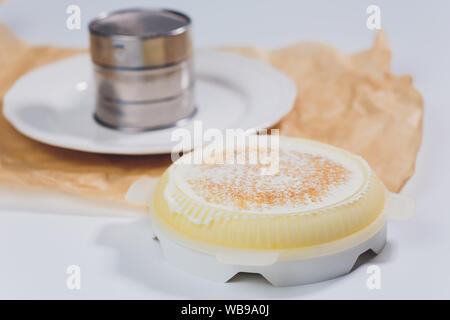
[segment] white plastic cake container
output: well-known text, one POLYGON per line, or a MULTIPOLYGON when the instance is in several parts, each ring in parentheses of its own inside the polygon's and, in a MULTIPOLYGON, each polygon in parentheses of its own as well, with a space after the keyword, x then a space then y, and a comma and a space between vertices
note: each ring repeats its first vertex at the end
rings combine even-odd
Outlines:
MULTIPOLYGON (((238 273, 243 272, 260 274, 272 284, 276 286, 291 286, 311 283, 331 279, 350 272, 355 264, 359 256, 371 249, 376 254, 380 253, 386 243, 387 225, 388 220, 408 220, 414 212, 414 201, 406 196, 392 193, 386 190, 387 194, 387 200, 384 210, 375 221, 365 228, 347 237, 334 241, 314 246, 296 249, 278 250, 254 250, 234 249, 210 245, 193 240, 169 230, 149 208, 152 219, 152 232, 159 241, 165 258, 172 264, 186 271, 206 279, 218 282, 226 282, 238 273)), ((126 199, 131 202, 136 203, 148 204, 158 179, 142 179, 135 182, 127 192, 126 199)))

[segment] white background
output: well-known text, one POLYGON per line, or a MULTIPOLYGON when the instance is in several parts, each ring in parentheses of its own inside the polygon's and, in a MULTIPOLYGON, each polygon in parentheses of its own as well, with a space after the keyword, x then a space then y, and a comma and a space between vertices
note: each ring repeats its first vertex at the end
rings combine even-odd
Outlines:
POLYGON ((0 20, 21 37, 32 44, 83 47, 88 45, 87 22, 101 11, 136 6, 170 7, 186 12, 194 20, 194 38, 196 46, 209 46, 229 44, 252 45, 274 48, 300 41, 312 40, 329 43, 349 53, 370 47, 375 33, 366 28, 366 7, 371 4, 380 5, 382 27, 386 29, 393 51, 393 72, 397 74, 410 73, 414 78, 414 84, 423 95, 425 103, 424 136, 415 174, 403 191, 416 199, 416 216, 406 223, 395 222, 389 224, 388 245, 380 255, 370 262, 381 267, 382 290, 367 290, 367 263, 347 276, 313 285, 283 288, 274 288, 257 276, 242 276, 227 284, 216 284, 189 275, 172 267, 163 261, 157 244, 150 239, 148 222, 144 219, 100 216, 98 209, 84 209, 85 214, 93 213, 96 217, 72 215, 77 209, 54 205, 51 209, 38 209, 30 199, 21 198, 19 207, 4 190, 1 198, 0 227, 0 298, 267 298, 450 298, 450 210, 448 205, 450 173, 448 164, 450 160, 450 108, 449 104, 450 78, 449 1, 241 1, 234 0, 146 1, 7 1, 0 8, 0 20), (82 272, 82 290, 72 292, 66 288, 66 267, 71 264, 79 264, 82 272), (66 7, 74 3, 81 7, 82 29, 69 31, 66 27, 66 7))

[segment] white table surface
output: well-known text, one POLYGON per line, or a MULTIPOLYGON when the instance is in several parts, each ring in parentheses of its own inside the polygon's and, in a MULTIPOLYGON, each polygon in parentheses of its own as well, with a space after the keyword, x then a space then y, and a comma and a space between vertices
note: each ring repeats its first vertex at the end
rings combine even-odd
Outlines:
POLYGON ((347 52, 353 52, 370 46, 375 32, 366 29, 366 9, 369 4, 380 5, 382 25, 387 31, 393 52, 393 71, 398 74, 409 73, 413 75, 415 85, 423 95, 425 103, 424 136, 415 174, 402 192, 416 198, 416 215, 410 222, 389 222, 388 245, 380 255, 348 275, 334 280, 305 286, 281 288, 273 287, 257 276, 241 276, 227 284, 218 284, 199 279, 174 268, 163 261, 158 245, 150 238, 148 220, 136 214, 121 218, 120 209, 98 209, 68 200, 57 203, 0 190, 0 298, 284 298, 288 299, 341 298, 450 298, 450 210, 448 205, 450 173, 450 126, 448 122, 450 115, 450 42, 448 38, 450 1, 256 1, 221 0, 159 1, 41 1, 7 0, 0 7, 0 22, 6 24, 17 34, 34 45, 87 46, 87 22, 101 11, 125 7, 150 5, 176 8, 188 13, 194 20, 194 38, 197 46, 232 44, 251 44, 269 48, 283 46, 297 41, 318 40, 332 44, 347 52), (82 30, 68 30, 65 25, 67 5, 77 4, 81 7, 82 30), (81 290, 68 290, 66 286, 66 268, 73 263, 81 267, 81 290), (380 266, 382 286, 380 290, 369 290, 366 286, 368 264, 380 266))

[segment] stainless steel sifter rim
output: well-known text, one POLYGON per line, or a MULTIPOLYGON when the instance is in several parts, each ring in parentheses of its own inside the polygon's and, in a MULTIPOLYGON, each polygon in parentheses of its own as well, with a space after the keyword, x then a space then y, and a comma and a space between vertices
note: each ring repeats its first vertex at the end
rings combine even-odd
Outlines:
POLYGON ((165 8, 159 9, 139 8, 135 7, 137 8, 132 8, 116 10, 111 11, 102 13, 95 18, 90 22, 88 27, 90 33, 95 35, 113 39, 136 40, 142 40, 162 37, 169 36, 173 36, 181 34, 185 32, 190 29, 192 21, 189 16, 179 11, 165 8), (159 11, 168 13, 176 15, 186 20, 185 24, 173 30, 150 35, 123 35, 112 33, 103 32, 99 30, 95 29, 95 25, 105 19, 119 14, 131 12, 145 12, 147 11, 159 11))

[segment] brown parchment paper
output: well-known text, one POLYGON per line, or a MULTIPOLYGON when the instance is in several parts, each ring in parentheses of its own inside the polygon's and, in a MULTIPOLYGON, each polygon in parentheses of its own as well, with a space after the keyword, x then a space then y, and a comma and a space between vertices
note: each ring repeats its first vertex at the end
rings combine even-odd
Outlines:
MULTIPOLYGON (((277 126, 283 135, 311 138, 341 147, 361 155, 367 160, 390 190, 397 192, 413 173, 416 156, 421 143, 422 131, 423 101, 419 93, 413 88, 411 76, 395 76, 390 73, 390 52, 384 33, 379 33, 372 49, 352 55, 346 55, 327 45, 316 43, 301 43, 274 51, 269 51, 253 48, 222 48, 266 61, 290 76, 297 85, 298 93, 294 108, 277 126)), ((94 154, 56 148, 29 139, 17 132, 1 114, 0 119, 0 182, 17 186, 47 188, 64 192, 110 200, 123 201, 124 194, 132 182, 142 177, 157 177, 171 164, 169 155, 145 156, 129 156, 94 154)), ((6 28, 0 25, 0 98, 4 95, 15 80, 33 68, 86 51, 81 50, 51 47, 32 47, 19 40, 6 28)))

